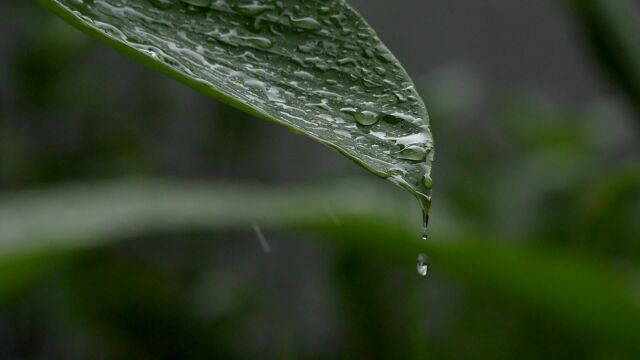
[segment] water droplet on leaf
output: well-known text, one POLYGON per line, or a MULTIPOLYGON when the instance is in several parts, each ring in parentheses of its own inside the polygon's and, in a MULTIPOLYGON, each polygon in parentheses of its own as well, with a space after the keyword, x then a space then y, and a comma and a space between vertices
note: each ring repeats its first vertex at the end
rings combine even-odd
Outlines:
POLYGON ((396 157, 400 159, 416 161, 424 161, 426 158, 426 150, 424 147, 415 145, 410 145, 395 154, 396 157))
POLYGON ((355 119, 358 123, 358 124, 366 126, 370 126, 378 122, 379 118, 377 114, 375 112, 364 110, 366 111, 357 112, 352 114, 355 119))

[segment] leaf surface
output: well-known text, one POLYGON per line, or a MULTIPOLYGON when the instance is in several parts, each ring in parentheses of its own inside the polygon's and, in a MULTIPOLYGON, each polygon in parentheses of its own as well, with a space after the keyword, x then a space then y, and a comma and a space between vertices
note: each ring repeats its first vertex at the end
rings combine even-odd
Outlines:
POLYGON ((337 150, 380 177, 386 178, 408 190, 420 200, 425 212, 429 209, 431 182, 430 172, 433 159, 433 142, 429 127, 426 109, 407 73, 363 19, 342 0, 287 0, 283 1, 197 0, 40 0, 47 6, 69 22, 121 51, 154 68, 170 75, 206 94, 259 117, 273 121, 310 137, 337 150))

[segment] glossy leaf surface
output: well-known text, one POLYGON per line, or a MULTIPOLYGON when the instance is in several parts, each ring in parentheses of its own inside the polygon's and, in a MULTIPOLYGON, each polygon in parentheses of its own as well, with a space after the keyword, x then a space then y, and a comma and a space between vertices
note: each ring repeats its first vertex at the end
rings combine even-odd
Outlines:
POLYGON ((420 200, 425 210, 429 209, 431 181, 430 172, 433 159, 433 142, 429 129, 427 112, 410 79, 399 63, 360 16, 342 0, 280 1, 192 0, 42 0, 43 3, 72 24, 158 70, 162 71, 211 96, 262 118, 277 122, 336 149, 377 175, 388 179, 411 192, 420 200))

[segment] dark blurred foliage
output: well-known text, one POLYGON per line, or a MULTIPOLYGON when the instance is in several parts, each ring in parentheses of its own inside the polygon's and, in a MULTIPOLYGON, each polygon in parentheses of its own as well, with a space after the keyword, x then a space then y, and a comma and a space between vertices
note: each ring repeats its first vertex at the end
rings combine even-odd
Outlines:
MULTIPOLYGON (((273 252, 266 255, 249 227, 243 232, 156 234, 128 239, 86 252, 49 271, 42 279, 16 293, 0 305, 0 359, 162 358, 275 358, 279 359, 388 358, 568 358, 591 359, 634 358, 622 348, 531 310, 517 299, 506 298, 478 285, 462 284, 441 270, 426 280, 416 276, 413 264, 394 265, 363 250, 341 249, 299 232, 268 232, 273 252)), ((353 2, 412 73, 429 109, 437 147, 432 226, 445 234, 464 230, 521 244, 558 246, 575 253, 592 255, 614 268, 633 275, 640 262, 640 108, 638 104, 638 53, 640 34, 631 32, 638 23, 625 26, 630 17, 598 16, 621 13, 612 0, 603 11, 597 1, 529 2, 490 1, 473 3, 405 0, 397 4, 353 2)), ((124 57, 75 30, 32 2, 12 1, 0 3, 0 179, 0 190, 5 194, 70 182, 141 176, 180 179, 218 179, 249 180, 275 184, 319 182, 340 177, 369 175, 335 152, 266 122, 259 121, 207 98, 124 57)))

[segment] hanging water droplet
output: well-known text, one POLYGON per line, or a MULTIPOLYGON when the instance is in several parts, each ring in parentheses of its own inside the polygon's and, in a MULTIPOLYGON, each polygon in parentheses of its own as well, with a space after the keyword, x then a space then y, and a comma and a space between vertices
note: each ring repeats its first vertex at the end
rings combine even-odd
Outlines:
POLYGON ((428 241, 428 232, 429 216, 424 210, 423 213, 423 229, 422 240, 426 241, 427 239, 428 241))
POLYGON ((431 265, 429 258, 424 254, 420 253, 417 258, 417 271, 420 276, 427 276, 431 265))

